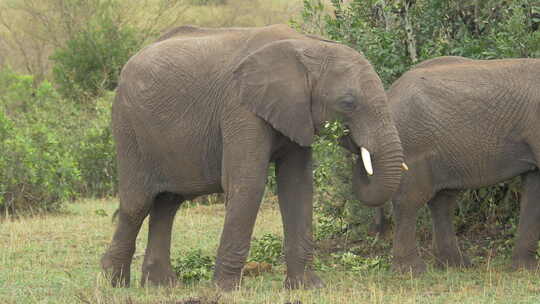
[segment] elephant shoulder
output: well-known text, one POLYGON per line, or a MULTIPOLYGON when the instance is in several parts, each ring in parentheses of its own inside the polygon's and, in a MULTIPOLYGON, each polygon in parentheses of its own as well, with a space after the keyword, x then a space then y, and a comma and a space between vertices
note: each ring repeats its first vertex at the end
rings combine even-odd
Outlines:
POLYGON ((426 92, 433 92, 433 89, 439 88, 442 82, 441 77, 451 72, 464 68, 456 65, 474 62, 476 62, 476 60, 458 56, 443 56, 424 61, 416 65, 411 69, 405 73, 397 80, 393 83, 389 90, 389 94, 394 94, 399 95, 405 92, 413 92, 418 95, 427 94, 426 92))
POLYGON ((443 57, 438 57, 424 61, 414 66, 413 69, 422 69, 436 67, 444 65, 449 65, 454 64, 474 61, 473 59, 465 58, 467 57, 455 56, 441 56, 443 57))

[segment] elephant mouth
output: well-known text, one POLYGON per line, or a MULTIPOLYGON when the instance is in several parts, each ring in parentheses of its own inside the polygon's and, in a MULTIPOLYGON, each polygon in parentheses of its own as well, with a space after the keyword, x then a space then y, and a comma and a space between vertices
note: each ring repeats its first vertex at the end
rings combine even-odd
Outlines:
MULTIPOLYGON (((351 136, 350 131, 345 133, 345 135, 339 138, 338 141, 340 145, 348 150, 355 155, 358 155, 362 161, 364 170, 362 170, 366 175, 371 176, 374 174, 373 165, 372 161, 373 155, 366 147, 357 145, 351 136)), ((350 130, 346 124, 345 126, 345 130, 350 130)), ((356 158, 355 161, 359 161, 356 158)))

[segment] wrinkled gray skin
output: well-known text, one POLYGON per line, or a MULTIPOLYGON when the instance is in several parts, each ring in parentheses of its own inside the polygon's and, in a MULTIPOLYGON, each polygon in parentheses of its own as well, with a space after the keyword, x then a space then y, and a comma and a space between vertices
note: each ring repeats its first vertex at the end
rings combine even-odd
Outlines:
POLYGON ((342 119, 349 127, 355 145, 366 147, 374 156, 388 160, 375 169, 388 180, 379 187, 391 196, 399 184, 402 149, 388 110, 386 96, 379 77, 363 56, 352 49, 336 43, 302 35, 283 25, 258 28, 209 29, 190 27, 176 28, 131 58, 123 69, 113 108, 113 128, 118 154, 120 208, 118 216, 119 222, 111 244, 102 259, 102 266, 111 277, 113 285, 128 285, 130 280, 130 267, 138 232, 145 217, 150 214, 148 242, 142 269, 142 283, 165 284, 174 283, 175 278, 170 261, 171 232, 174 216, 181 202, 206 194, 224 192, 226 196, 226 217, 217 256, 214 277, 215 284, 226 290, 237 288, 249 248, 253 228, 263 193, 269 162, 275 162, 280 209, 284 226, 287 273, 285 287, 319 287, 324 284, 310 268, 313 256, 312 225, 312 153, 310 147, 318 130, 326 120, 342 119))
MULTIPOLYGON (((460 253, 456 240, 452 219, 460 190, 488 186, 519 175, 523 176, 523 184, 520 219, 517 241, 513 254, 513 267, 518 268, 537 269, 536 253, 540 230, 540 175, 537 168, 540 160, 540 60, 535 59, 481 60, 472 60, 460 57, 442 57, 421 63, 396 81, 388 92, 389 105, 403 146, 406 162, 410 169, 404 175, 400 186, 392 200, 395 220, 393 251, 393 268, 398 271, 423 272, 427 267, 417 253, 415 233, 417 210, 427 203, 431 211, 433 226, 433 249, 439 265, 466 266, 470 264, 468 259, 460 253)), ((365 190, 367 178, 361 165, 356 164, 353 183, 356 191, 361 192, 365 190)), ((384 224, 382 209, 378 213, 376 222, 384 224)))

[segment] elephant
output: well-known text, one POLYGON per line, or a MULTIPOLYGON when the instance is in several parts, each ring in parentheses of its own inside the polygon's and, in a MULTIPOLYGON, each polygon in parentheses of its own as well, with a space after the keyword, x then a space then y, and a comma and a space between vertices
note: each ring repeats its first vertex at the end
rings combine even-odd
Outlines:
MULTIPOLYGON (((513 251, 513 268, 537 269, 536 252, 540 230, 540 175, 538 168, 540 157, 540 70, 540 59, 475 60, 454 56, 446 56, 425 61, 404 74, 391 86, 387 93, 391 112, 398 131, 409 170, 404 172, 398 189, 392 198, 393 214, 395 221, 392 268, 399 272, 420 273, 426 271, 426 265, 417 252, 415 233, 417 210, 427 203, 432 217, 433 248, 438 266, 470 266, 470 261, 458 248, 452 218, 460 191, 488 186, 518 176, 522 176, 523 182, 520 216, 516 245, 513 251)), ((377 175, 369 177, 362 166, 355 162, 353 176, 353 188, 360 201, 368 199, 361 194, 377 182, 377 175)), ((358 154, 358 148, 351 145, 351 138, 340 139, 342 145, 358 154)), ((376 222, 383 223, 384 213, 379 209, 376 222)))
POLYGON ((341 121, 349 130, 355 144, 368 154, 366 164, 386 179, 379 187, 390 197, 399 185, 403 155, 400 141, 388 108, 386 95, 381 80, 364 56, 350 47, 318 37, 300 34, 284 24, 256 28, 204 28, 184 26, 173 29, 132 57, 122 69, 112 112, 112 129, 116 144, 119 181, 119 200, 118 223, 111 242, 101 261, 102 268, 114 286, 129 286, 131 261, 135 250, 135 240, 144 219, 149 214, 148 242, 143 263, 141 284, 166 285, 176 282, 170 259, 171 233, 174 218, 181 202, 212 193, 225 193, 225 220, 216 258, 213 281, 222 290, 232 290, 239 287, 242 269, 248 253, 253 229, 265 186, 269 164, 275 163, 279 204, 284 230, 284 251, 287 270, 284 285, 288 288, 316 288, 324 285, 313 269, 312 206, 313 186, 311 145, 326 121, 341 121))

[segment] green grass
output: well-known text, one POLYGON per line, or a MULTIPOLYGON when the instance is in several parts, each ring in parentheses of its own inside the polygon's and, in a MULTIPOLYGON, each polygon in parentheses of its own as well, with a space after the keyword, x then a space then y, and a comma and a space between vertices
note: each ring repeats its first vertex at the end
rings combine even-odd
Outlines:
MULTIPOLYGON (((89 200, 70 205, 65 213, 14 220, 1 220, 0 225, 0 303, 177 303, 190 297, 219 298, 219 303, 282 303, 300 300, 303 304, 312 303, 490 303, 540 303, 540 286, 537 273, 511 272, 506 270, 509 261, 502 259, 488 260, 469 270, 430 270, 427 274, 415 279, 407 275, 396 275, 387 270, 369 270, 357 272, 331 269, 320 274, 327 284, 326 289, 310 291, 289 291, 281 289, 284 266, 275 267, 274 272, 253 278, 245 278, 241 291, 219 295, 210 282, 204 281, 195 285, 180 286, 172 289, 162 288, 137 288, 140 278, 140 270, 146 242, 146 225, 141 232, 132 268, 132 287, 124 289, 111 289, 100 274, 99 260, 109 241, 114 227, 110 217, 117 205, 117 200, 89 200)), ((175 221, 173 240, 173 257, 179 250, 201 249, 204 254, 214 256, 223 222, 224 205, 198 206, 182 208, 175 221)), ((264 203, 256 225, 255 236, 259 237, 267 233, 282 234, 279 213, 274 204, 264 203)))

